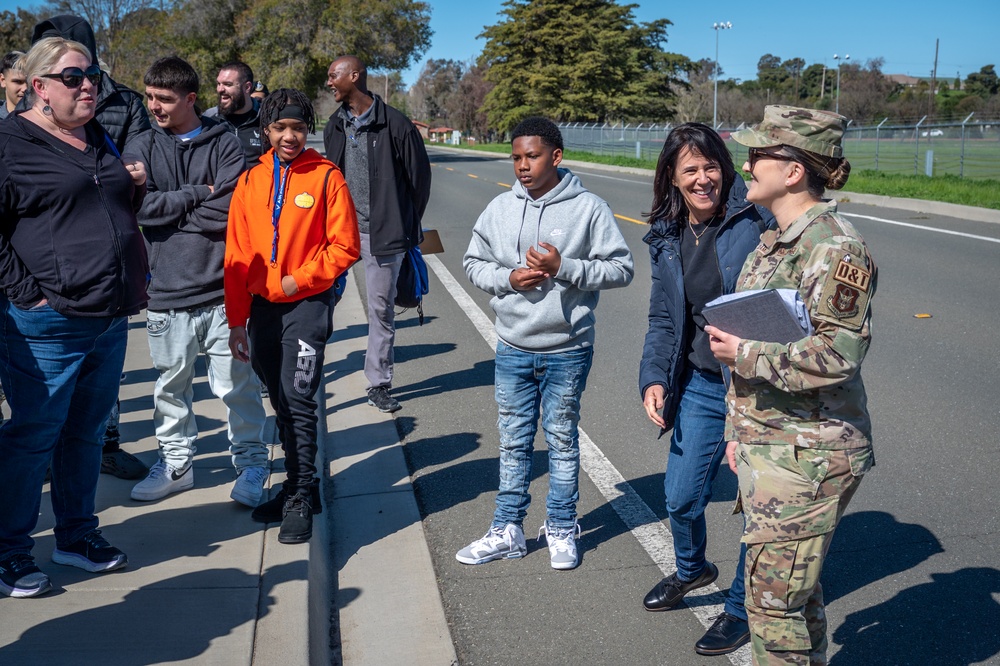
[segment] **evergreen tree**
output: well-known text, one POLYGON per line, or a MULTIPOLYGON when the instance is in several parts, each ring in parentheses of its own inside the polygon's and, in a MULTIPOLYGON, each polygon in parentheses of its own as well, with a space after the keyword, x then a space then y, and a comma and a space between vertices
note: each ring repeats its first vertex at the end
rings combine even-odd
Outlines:
POLYGON ((481 36, 487 39, 479 64, 486 68, 486 80, 496 86, 486 95, 484 107, 492 126, 505 132, 526 116, 537 114, 564 121, 609 121, 635 119, 654 120, 667 118, 679 75, 688 67, 688 59, 663 52, 669 21, 665 19, 643 24, 636 24, 632 11, 635 5, 619 5, 612 0, 505 0, 503 9, 504 21, 485 28, 481 36))

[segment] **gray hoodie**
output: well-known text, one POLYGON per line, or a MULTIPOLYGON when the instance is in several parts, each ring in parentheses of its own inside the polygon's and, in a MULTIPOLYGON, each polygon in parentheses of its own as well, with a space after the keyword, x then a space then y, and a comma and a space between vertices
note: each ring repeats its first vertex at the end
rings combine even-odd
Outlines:
POLYGON ((492 295, 491 306, 496 313, 496 334, 507 344, 526 351, 552 353, 590 346, 594 343, 594 312, 601 289, 627 286, 633 278, 633 259, 607 203, 584 188, 580 180, 567 169, 559 168, 560 183, 536 201, 518 181, 511 190, 496 197, 481 214, 473 230, 473 236, 464 258, 464 268, 473 284, 492 295), (562 259, 558 273, 533 289, 521 292, 513 289, 508 278, 515 268, 525 266, 525 257, 530 246, 539 249, 539 240, 557 247, 562 259))
POLYGON ((223 300, 223 267, 229 206, 236 184, 246 165, 242 147, 229 125, 213 119, 202 117, 202 132, 184 143, 157 126, 129 142, 124 153, 146 164, 148 192, 137 217, 147 244, 151 276, 149 287, 149 309, 158 311, 205 306, 223 300))

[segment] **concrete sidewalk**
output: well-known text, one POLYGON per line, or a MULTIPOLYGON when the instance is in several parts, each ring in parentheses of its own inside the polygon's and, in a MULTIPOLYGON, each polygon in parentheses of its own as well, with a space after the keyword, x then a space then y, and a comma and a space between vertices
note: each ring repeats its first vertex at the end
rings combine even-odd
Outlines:
MULTIPOLYGON (((200 433, 193 489, 153 502, 135 502, 128 497, 134 482, 101 475, 96 502, 104 536, 129 556, 129 567, 100 576, 52 563, 53 523, 47 485, 35 538, 35 561, 52 579, 54 591, 35 599, 0 598, 0 664, 80 664, 125 665, 179 663, 225 665, 373 664, 378 663, 453 664, 456 660, 394 421, 367 405, 362 367, 368 327, 352 274, 346 296, 335 312, 335 333, 326 351, 326 418, 321 420, 320 470, 324 470, 324 512, 316 518, 311 543, 292 546, 277 544, 277 526, 252 522, 249 509, 228 498, 236 475, 229 458, 224 404, 210 394, 203 366, 195 382, 195 409, 200 433)), ((151 415, 153 386, 157 374, 150 365, 144 318, 131 320, 124 382, 121 390, 123 447, 151 465, 157 458, 151 415)), ((284 478, 281 446, 271 446, 273 492, 284 478)), ((275 440, 272 416, 266 429, 271 442, 275 440)))

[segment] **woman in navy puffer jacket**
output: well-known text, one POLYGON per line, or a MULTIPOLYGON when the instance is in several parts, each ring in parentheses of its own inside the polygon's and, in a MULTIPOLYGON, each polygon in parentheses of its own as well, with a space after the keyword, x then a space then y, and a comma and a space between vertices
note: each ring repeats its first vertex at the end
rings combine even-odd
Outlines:
MULTIPOLYGON (((691 123, 676 127, 667 138, 656 169, 650 231, 643 240, 649 245, 652 270, 649 322, 640 369, 639 386, 647 416, 664 432, 672 428, 665 480, 666 507, 673 536, 677 571, 650 590, 643 601, 646 610, 659 611, 675 607, 689 591, 711 584, 718 576, 718 568, 706 559, 706 525, 704 511, 711 498, 712 484, 725 451, 724 435, 726 382, 723 368, 711 353, 701 310, 706 303, 723 294, 732 293, 746 257, 757 246, 761 233, 774 222, 770 213, 746 201, 747 188, 736 173, 731 156, 719 135, 705 124, 691 123)), ((750 639, 743 606, 743 546, 723 612, 695 647, 698 654, 717 655, 732 652, 750 639)))

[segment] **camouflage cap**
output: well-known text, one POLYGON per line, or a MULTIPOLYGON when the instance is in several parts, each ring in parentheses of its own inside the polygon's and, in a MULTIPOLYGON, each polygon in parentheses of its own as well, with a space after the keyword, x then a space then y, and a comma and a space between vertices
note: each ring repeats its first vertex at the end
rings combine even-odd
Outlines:
POLYGON ((783 145, 791 146, 829 157, 843 158, 842 141, 847 125, 846 118, 833 112, 780 105, 765 106, 763 121, 751 128, 740 130, 731 135, 736 142, 749 147, 762 148, 783 145))

